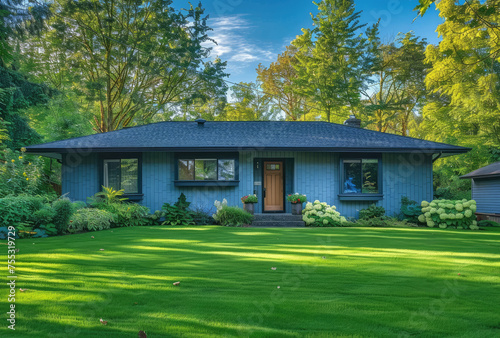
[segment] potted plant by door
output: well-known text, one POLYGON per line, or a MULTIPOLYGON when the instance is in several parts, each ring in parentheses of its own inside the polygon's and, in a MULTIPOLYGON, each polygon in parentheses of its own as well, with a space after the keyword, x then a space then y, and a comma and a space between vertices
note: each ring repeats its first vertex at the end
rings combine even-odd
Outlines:
POLYGON ((241 198, 241 200, 243 203, 244 208, 243 209, 253 215, 255 210, 254 206, 258 201, 258 199, 256 195, 246 195, 241 198))
POLYGON ((306 202, 307 202, 307 200, 306 195, 305 195, 297 193, 293 194, 289 194, 287 197, 287 201, 291 203, 292 209, 292 215, 301 215, 302 213, 302 204, 306 202))

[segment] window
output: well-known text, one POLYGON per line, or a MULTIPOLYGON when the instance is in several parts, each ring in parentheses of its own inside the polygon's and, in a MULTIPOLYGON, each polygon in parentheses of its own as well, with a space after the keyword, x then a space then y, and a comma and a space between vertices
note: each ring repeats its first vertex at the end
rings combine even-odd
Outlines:
POLYGON ((266 170, 275 170, 279 171, 280 169, 280 164, 267 164, 266 166, 266 170))
POLYGON ((124 189, 125 194, 139 194, 139 162, 138 158, 129 158, 127 159, 107 159, 103 160, 104 168, 103 185, 107 187, 111 187, 116 190, 124 189))
POLYGON ((236 178, 236 168, 234 159, 178 159, 178 181, 234 181, 236 178))
POLYGON ((379 183, 379 159, 343 159, 343 181, 342 194, 380 194, 379 183))

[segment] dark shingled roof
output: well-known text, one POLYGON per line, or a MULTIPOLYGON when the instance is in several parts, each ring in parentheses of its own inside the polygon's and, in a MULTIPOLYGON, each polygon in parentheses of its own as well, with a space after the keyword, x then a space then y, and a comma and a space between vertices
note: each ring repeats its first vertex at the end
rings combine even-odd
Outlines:
POLYGON ((443 156, 467 152, 471 149, 457 146, 428 141, 342 125, 324 122, 271 122, 267 121, 237 122, 206 122, 202 124, 192 121, 190 122, 161 122, 104 133, 26 147, 28 152, 37 153, 65 153, 80 149, 90 150, 96 152, 120 152, 165 151, 198 151, 278 150, 354 152, 400 152, 417 151, 427 153, 443 153, 443 156))
POLYGON ((499 177, 500 177, 500 161, 495 163, 494 163, 484 167, 478 169, 460 177, 460 178, 464 179, 475 178, 499 177))

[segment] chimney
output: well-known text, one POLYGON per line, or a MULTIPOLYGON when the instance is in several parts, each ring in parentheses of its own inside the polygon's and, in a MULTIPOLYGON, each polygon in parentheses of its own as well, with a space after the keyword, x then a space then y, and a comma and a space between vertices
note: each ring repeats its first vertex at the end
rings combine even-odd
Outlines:
POLYGON ((198 127, 204 127, 204 122, 205 124, 206 120, 200 118, 194 121, 197 122, 198 127))
POLYGON ((359 128, 361 127, 361 120, 356 118, 355 115, 351 114, 349 117, 343 124, 347 126, 359 128))

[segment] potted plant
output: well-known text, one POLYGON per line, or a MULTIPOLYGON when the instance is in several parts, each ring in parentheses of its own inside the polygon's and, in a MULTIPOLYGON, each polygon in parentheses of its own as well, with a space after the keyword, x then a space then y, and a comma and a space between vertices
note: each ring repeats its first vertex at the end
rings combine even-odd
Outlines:
POLYGON ((306 195, 305 195, 297 193, 293 194, 289 194, 287 197, 287 201, 291 203, 292 207, 292 215, 301 215, 302 213, 302 204, 306 202, 307 202, 307 200, 306 195))
POLYGON ((241 198, 244 208, 243 209, 253 215, 254 213, 255 207, 254 209, 254 204, 258 202, 258 199, 256 195, 246 195, 241 198))

